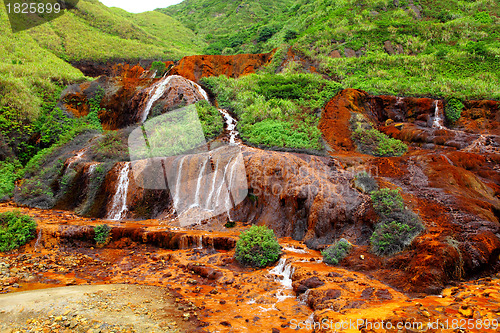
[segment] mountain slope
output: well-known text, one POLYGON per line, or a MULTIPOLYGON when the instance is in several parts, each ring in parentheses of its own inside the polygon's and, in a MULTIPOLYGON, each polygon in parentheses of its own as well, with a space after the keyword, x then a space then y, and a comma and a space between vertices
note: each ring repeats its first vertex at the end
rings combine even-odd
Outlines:
POLYGON ((61 58, 71 61, 86 60, 103 60, 113 58, 175 58, 198 53, 204 45, 190 30, 185 28, 182 24, 168 16, 157 13, 144 13, 137 15, 127 13, 118 9, 107 8, 96 0, 83 0, 78 3, 77 8, 51 22, 32 29, 28 32, 38 41, 40 45, 52 51, 61 58))
POLYGON ((205 38, 211 47, 205 49, 204 53, 217 54, 227 54, 236 53, 240 50, 246 53, 259 53, 262 49, 254 44, 254 39, 260 37, 260 42, 265 41, 270 34, 282 28, 282 22, 280 18, 294 2, 294 0, 251 0, 247 1, 207 0, 186 0, 179 4, 157 10, 177 19, 189 28, 205 38))
POLYGON ((12 33, 4 5, 0 6, 0 161, 20 159, 24 163, 44 145, 34 144, 39 139, 40 127, 46 126, 48 119, 54 120, 55 128, 47 130, 48 145, 58 137, 52 131, 61 132, 52 113, 61 91, 68 84, 86 80, 83 74, 68 63, 83 60, 101 62, 113 59, 159 59, 170 60, 197 53, 206 45, 190 30, 174 19, 158 12, 149 12, 136 15, 127 13, 121 10, 108 8, 96 0, 80 0, 76 9, 70 11, 52 21, 25 31, 12 33))
POLYGON ((210 6, 214 1, 202 0, 187 0, 180 4, 161 10, 174 16, 205 36, 210 45, 204 52, 213 54, 251 52, 266 52, 285 43, 290 43, 296 51, 317 63, 320 70, 347 87, 364 89, 373 94, 385 94, 469 98, 500 98, 500 23, 500 5, 494 0, 465 1, 455 0, 446 1, 414 0, 300 0, 279 6, 273 5, 262 11, 274 14, 261 17, 259 21, 245 20, 240 21, 230 20, 236 16, 234 7, 244 2, 216 1, 217 5, 228 9, 221 12, 219 7, 210 6), (222 28, 212 28, 219 23, 224 23, 222 28))

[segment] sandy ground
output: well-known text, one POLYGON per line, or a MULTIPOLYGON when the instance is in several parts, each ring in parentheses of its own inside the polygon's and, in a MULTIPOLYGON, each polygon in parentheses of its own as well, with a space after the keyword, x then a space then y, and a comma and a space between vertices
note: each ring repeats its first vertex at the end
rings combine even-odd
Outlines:
POLYGON ((30 331, 49 332, 149 332, 182 332, 189 331, 187 325, 176 311, 174 302, 170 301, 171 296, 164 288, 149 286, 140 286, 120 284, 111 284, 107 285, 81 285, 29 291, 0 295, 0 332, 26 332, 30 331))

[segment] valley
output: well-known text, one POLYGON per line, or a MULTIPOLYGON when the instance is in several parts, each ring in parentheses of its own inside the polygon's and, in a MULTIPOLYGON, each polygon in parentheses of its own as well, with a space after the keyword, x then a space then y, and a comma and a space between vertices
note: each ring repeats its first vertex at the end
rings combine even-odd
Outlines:
POLYGON ((493 0, 436 2, 422 0, 396 1, 232 1, 187 0, 175 6, 137 14, 106 7, 97 0, 81 0, 76 7, 54 20, 25 31, 11 32, 4 7, 0 8, 0 214, 0 332, 317 332, 498 332, 500 313, 500 197, 499 6, 493 0))

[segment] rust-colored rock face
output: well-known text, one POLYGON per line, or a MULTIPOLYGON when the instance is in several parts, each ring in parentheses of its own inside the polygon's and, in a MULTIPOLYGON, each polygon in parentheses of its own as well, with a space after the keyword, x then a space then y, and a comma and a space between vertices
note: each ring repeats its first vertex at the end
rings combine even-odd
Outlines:
POLYGON ((245 74, 253 73, 258 69, 266 65, 272 59, 272 53, 264 53, 262 54, 243 54, 223 56, 221 55, 201 55, 189 56, 182 58, 176 66, 172 69, 171 73, 179 75, 195 82, 197 82, 203 77, 226 75, 228 77, 235 78, 245 74))
POLYGON ((352 152, 355 151, 355 146, 351 138, 350 123, 351 113, 355 112, 360 113, 365 112, 364 100, 368 97, 368 94, 362 91, 353 89, 344 89, 325 105, 319 125, 319 128, 322 132, 324 137, 331 149, 338 153, 352 152))
MULTIPOLYGON (((123 128, 141 121, 147 107, 148 102, 157 91, 157 87, 168 78, 156 79, 151 77, 152 73, 145 71, 139 66, 130 67, 121 65, 113 67, 117 76, 107 77, 103 76, 93 82, 69 87, 63 94, 61 104, 62 108, 77 117, 82 117, 90 112, 89 101, 97 95, 102 88, 103 95, 100 105, 101 109, 98 115, 105 130, 113 130, 123 128)), ((176 108, 191 104, 204 99, 197 87, 190 81, 178 75, 170 75, 163 91, 149 108, 149 115, 159 115, 176 108)))

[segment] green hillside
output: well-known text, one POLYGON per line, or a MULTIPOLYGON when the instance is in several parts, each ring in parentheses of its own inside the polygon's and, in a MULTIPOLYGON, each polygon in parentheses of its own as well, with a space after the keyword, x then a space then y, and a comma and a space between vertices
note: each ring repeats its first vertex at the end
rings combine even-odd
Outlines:
MULTIPOLYGON (((53 145, 65 131, 73 134, 91 124, 71 123, 64 115, 52 112, 63 88, 69 84, 87 80, 81 72, 70 65, 70 62, 85 60, 103 61, 116 58, 137 59, 155 59, 174 60, 186 55, 197 54, 206 46, 193 32, 171 17, 158 12, 150 12, 134 15, 115 8, 108 8, 96 0, 80 0, 77 8, 52 21, 25 31, 12 33, 4 5, 0 5, 0 171, 9 179, 0 178, 3 183, 12 184, 12 170, 18 170, 18 162, 25 163, 41 149, 53 145)), ((3 192, 9 192, 12 185, 6 187, 2 185, 0 189, 0 200, 3 192)))
POLYGON ((206 39, 210 46, 204 50, 204 53, 215 54, 250 53, 257 53, 263 49, 261 45, 273 34, 283 28, 283 23, 280 18, 295 1, 291 0, 258 0, 238 1, 204 0, 186 0, 179 4, 158 10, 175 18, 206 39))
POLYGON ((199 40, 193 32, 174 19, 156 12, 148 12, 136 15, 117 9, 108 8, 96 0, 81 0, 77 8, 50 22, 29 30, 30 35, 43 47, 50 50, 60 57, 68 61, 87 60, 101 60, 113 58, 149 58, 178 59, 185 55, 198 54, 205 44, 199 40))
POLYGON ((204 51, 214 54, 227 53, 266 52, 285 43, 292 45, 294 49, 317 63, 320 70, 347 87, 360 88, 375 94, 384 94, 447 97, 500 99, 500 4, 495 0, 462 1, 406 0, 298 0, 292 4, 286 3, 271 5, 264 15, 258 9, 265 3, 230 1, 187 0, 180 4, 161 10, 177 18, 204 36, 211 45, 204 51), (254 20, 239 20, 235 9, 239 6, 255 12, 254 20), (222 28, 217 29, 212 26, 217 21, 222 28))

